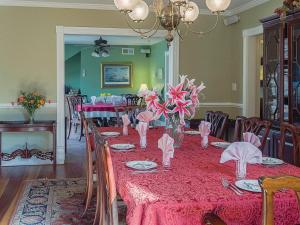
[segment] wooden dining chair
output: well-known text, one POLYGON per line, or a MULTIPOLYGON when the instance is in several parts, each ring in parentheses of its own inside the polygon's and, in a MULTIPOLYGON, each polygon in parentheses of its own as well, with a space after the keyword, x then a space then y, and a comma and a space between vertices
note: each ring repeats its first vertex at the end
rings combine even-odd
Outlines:
POLYGON ((81 120, 83 123, 84 130, 85 134, 86 146, 86 186, 84 202, 85 206, 84 211, 81 217, 85 216, 86 213, 91 203, 93 193, 94 183, 94 174, 95 170, 94 165, 94 149, 95 147, 93 135, 89 132, 89 127, 93 128, 94 124, 94 123, 91 119, 87 120, 84 115, 83 111, 81 111, 80 114, 81 120))
POLYGON ((263 150, 265 146, 270 130, 272 126, 272 122, 267 120, 261 120, 260 118, 256 117, 244 118, 246 117, 237 117, 235 127, 234 137, 234 141, 242 141, 242 134, 246 132, 250 132, 253 133, 258 136, 261 135, 261 144, 260 149, 263 150))
MULTIPOLYGON (((263 197, 262 214, 263 218, 262 225, 273 225, 274 221, 273 210, 273 199, 274 193, 285 189, 294 190, 296 193, 297 198, 299 207, 300 207, 300 177, 290 176, 280 176, 276 177, 259 177, 259 183, 262 188, 262 199, 263 197)), ((203 221, 204 219, 204 224, 209 225, 227 225, 215 212, 209 212, 204 216, 203 221)))
POLYGON ((137 106, 141 104, 141 98, 136 95, 130 94, 128 94, 125 96, 126 100, 126 105, 129 106, 137 106))
POLYGON ((300 208, 300 177, 290 176, 281 176, 277 177, 263 177, 259 178, 259 182, 263 190, 262 194, 263 196, 263 220, 262 224, 265 225, 273 225, 274 223, 273 206, 273 199, 274 193, 280 191, 284 189, 288 189, 293 190, 296 192, 299 206, 300 208))
POLYGON ((69 127, 68 138, 69 138, 72 126, 75 126, 75 132, 76 134, 78 125, 80 125, 80 135, 79 140, 80 142, 83 135, 83 125, 81 121, 80 122, 80 117, 78 112, 81 111, 83 103, 84 103, 84 97, 80 95, 75 95, 77 96, 67 96, 67 100, 69 105, 70 115, 70 122, 69 127))
POLYGON ((214 136, 215 137, 223 139, 224 137, 226 127, 227 129, 229 115, 220 111, 212 112, 214 111, 207 111, 205 114, 205 121, 207 121, 211 123, 211 131, 210 135, 214 136))
POLYGON ((207 225, 226 225, 226 224, 219 216, 218 217, 216 213, 212 212, 210 213, 208 213, 204 216, 203 221, 204 219, 204 224, 207 225))
POLYGON ((284 122, 280 124, 280 141, 278 151, 278 157, 283 160, 288 162, 291 163, 296 166, 300 166, 300 128, 288 123, 284 122), (292 141, 293 145, 291 146, 287 146, 286 141, 288 137, 290 137, 292 141))
MULTIPOLYGON (((118 203, 115 186, 115 182, 113 172, 112 163, 110 155, 110 152, 107 141, 102 137, 100 133, 96 127, 93 127, 93 132, 95 140, 96 167, 97 181, 97 192, 96 209, 95 216, 94 225, 98 224, 101 225, 119 225, 118 207, 118 203)), ((125 221, 125 218, 120 218, 121 221, 125 221)))

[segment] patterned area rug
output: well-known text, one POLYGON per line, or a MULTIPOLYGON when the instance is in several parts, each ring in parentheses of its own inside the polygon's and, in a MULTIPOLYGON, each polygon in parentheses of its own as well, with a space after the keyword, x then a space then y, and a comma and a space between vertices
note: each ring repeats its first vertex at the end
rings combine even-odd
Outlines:
POLYGON ((11 219, 10 225, 73 225, 89 225, 93 223, 95 208, 95 202, 93 202, 86 216, 82 219, 81 217, 84 207, 83 203, 85 187, 85 179, 80 179, 47 180, 26 181, 24 190, 14 214, 11 219))

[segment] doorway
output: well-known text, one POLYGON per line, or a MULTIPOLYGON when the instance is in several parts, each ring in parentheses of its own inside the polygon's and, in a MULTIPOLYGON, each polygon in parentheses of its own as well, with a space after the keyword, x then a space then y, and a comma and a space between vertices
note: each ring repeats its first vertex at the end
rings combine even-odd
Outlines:
MULTIPOLYGON (((64 99, 65 91, 65 35, 115 35, 128 37, 139 37, 136 33, 130 29, 112 28, 97 28, 75 27, 70 27, 56 26, 57 50, 57 164, 63 164, 65 160, 65 107, 65 101, 64 99)), ((179 39, 176 35, 169 49, 169 73, 167 74, 168 78, 170 84, 175 84, 178 82, 179 64, 179 39)), ((155 37, 159 37, 163 38, 165 35, 165 31, 160 30, 156 33, 155 37)))
POLYGON ((262 66, 263 44, 263 30, 262 26, 258 26, 253 28, 244 30, 243 33, 243 116, 247 117, 251 117, 255 116, 260 117, 261 111, 261 101, 263 92, 262 89, 262 81, 263 77, 262 75, 263 71, 262 66))

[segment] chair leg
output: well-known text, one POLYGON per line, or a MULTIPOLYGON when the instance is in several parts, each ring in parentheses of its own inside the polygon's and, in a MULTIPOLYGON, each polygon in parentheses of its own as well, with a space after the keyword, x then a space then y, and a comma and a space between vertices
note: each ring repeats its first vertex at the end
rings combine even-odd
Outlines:
POLYGON ((100 215, 100 203, 101 205, 100 200, 100 192, 99 188, 97 188, 97 192, 96 203, 96 208, 94 220, 93 225, 98 225, 100 218, 99 219, 100 215))
POLYGON ((81 217, 85 216, 86 213, 91 202, 93 191, 93 174, 89 174, 88 176, 87 183, 87 187, 85 195, 85 208, 83 213, 81 217))
POLYGON ((72 127, 72 122, 73 121, 69 120, 69 129, 67 139, 69 139, 72 127))
POLYGON ((80 125, 80 136, 79 140, 80 142, 83 135, 84 137, 83 132, 83 123, 81 120, 80 125))

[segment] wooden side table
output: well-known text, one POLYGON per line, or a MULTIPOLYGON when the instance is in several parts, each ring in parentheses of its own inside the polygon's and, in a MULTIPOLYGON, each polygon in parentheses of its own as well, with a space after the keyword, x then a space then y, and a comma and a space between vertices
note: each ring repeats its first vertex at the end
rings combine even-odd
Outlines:
POLYGON ((0 166, 2 160, 5 161, 13 160, 18 156, 25 159, 32 158, 30 157, 35 156, 40 159, 45 160, 49 159, 49 160, 53 161, 53 165, 56 165, 56 121, 36 121, 32 124, 26 123, 23 121, 0 121, 0 166), (41 132, 43 131, 47 131, 52 133, 53 137, 53 148, 52 152, 44 152, 38 149, 27 149, 27 142, 25 149, 18 149, 12 152, 11 154, 2 152, 2 148, 1 144, 2 134, 4 132, 41 132))

